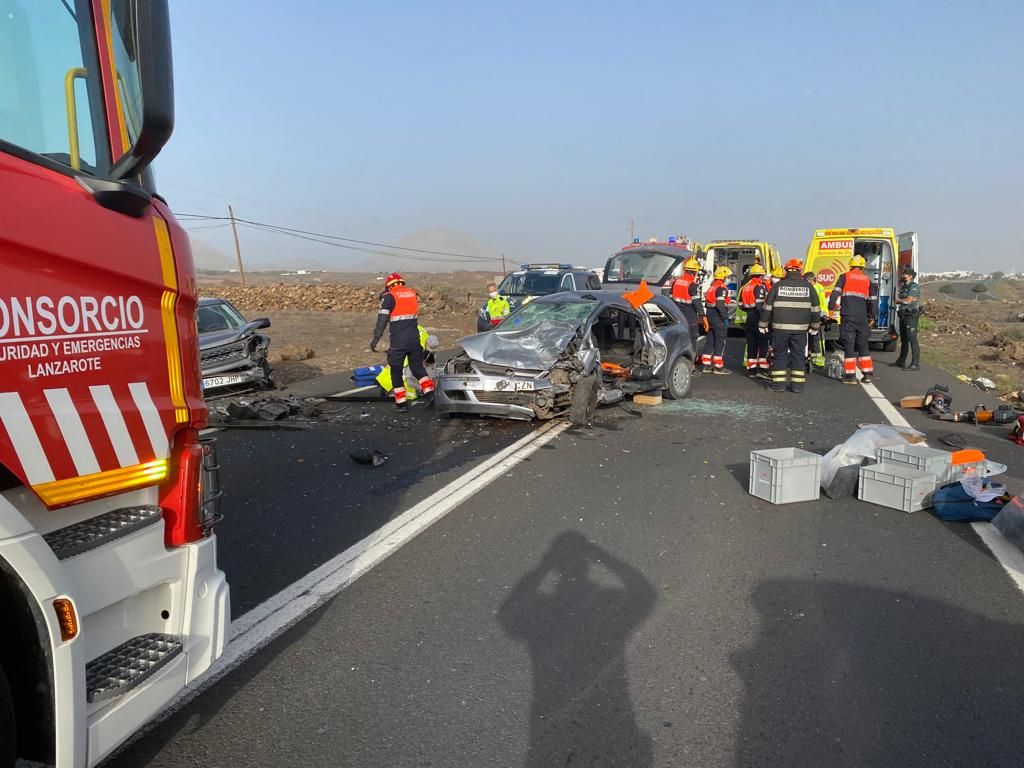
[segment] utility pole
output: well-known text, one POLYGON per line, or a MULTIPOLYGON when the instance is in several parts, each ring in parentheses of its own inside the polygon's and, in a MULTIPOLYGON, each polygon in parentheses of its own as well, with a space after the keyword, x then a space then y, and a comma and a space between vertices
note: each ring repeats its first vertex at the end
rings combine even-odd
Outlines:
POLYGON ((629 243, 633 242, 635 238, 635 223, 633 217, 630 217, 629 224, 629 243))
POLYGON ((507 271, 506 268, 506 262, 505 255, 501 253, 502 268, 502 272, 503 274, 507 271))
POLYGON ((229 203, 228 207, 229 217, 234 238, 234 242, 235 246, 237 263, 242 287, 246 286, 246 279, 242 260, 236 222, 232 207, 229 203))

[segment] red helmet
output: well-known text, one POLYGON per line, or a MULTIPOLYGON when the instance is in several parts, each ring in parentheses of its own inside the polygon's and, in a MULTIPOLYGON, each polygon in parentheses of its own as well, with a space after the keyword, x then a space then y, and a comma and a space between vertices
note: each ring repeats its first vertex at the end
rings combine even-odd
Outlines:
POLYGON ((784 266, 785 271, 802 271, 803 267, 802 262, 798 259, 793 258, 787 261, 784 266))
POLYGON ((401 284, 405 284, 404 278, 398 273, 391 273, 386 277, 385 281, 385 285, 388 289, 394 285, 401 284))

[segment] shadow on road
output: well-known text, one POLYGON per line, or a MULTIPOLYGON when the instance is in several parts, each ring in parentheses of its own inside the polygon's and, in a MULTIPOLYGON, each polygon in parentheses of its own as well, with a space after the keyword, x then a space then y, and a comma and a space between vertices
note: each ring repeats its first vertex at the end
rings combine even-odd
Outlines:
POLYGON ((745 701, 740 714, 734 765, 741 768, 757 766, 891 768, 967 765, 1020 765, 1019 713, 1024 710, 1024 668, 1019 662, 1024 633, 1020 625, 999 622, 935 599, 879 588, 807 581, 768 581, 757 588, 752 599, 761 616, 762 631, 754 647, 734 654, 731 662, 745 683, 745 701))
POLYGON ((507 635, 528 645, 533 667, 533 697, 530 714, 530 745, 525 765, 529 768, 578 765, 623 766, 645 768, 653 765, 652 740, 637 724, 628 684, 625 654, 628 637, 650 615, 656 600, 656 590, 639 571, 588 540, 580 532, 570 531, 558 535, 537 568, 522 578, 500 608, 497 618, 507 635))

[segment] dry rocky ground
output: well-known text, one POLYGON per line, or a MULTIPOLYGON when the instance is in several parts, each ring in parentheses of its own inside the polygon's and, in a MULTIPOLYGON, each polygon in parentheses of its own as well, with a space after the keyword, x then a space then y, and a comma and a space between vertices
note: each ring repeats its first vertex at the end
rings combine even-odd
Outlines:
MULTIPOLYGON (((275 381, 281 385, 327 373, 333 373, 384 362, 386 336, 377 353, 371 353, 368 347, 376 321, 382 284, 371 275, 344 276, 352 282, 313 281, 306 276, 288 277, 256 275, 250 277, 244 289, 236 280, 202 280, 201 295, 227 298, 249 318, 269 317, 272 327, 266 332, 272 339, 270 350, 275 381)), ((475 312, 484 299, 484 285, 493 276, 483 273, 452 273, 443 275, 406 275, 409 283, 419 291, 421 303, 420 322, 440 339, 442 347, 450 347, 462 336, 475 332, 475 312)))
POLYGON ((1002 395, 1024 389, 1024 283, 1017 280, 996 279, 986 286, 988 290, 979 295, 970 290, 974 283, 964 291, 957 285, 943 289, 944 282, 929 283, 923 287, 923 313, 920 336, 923 358, 955 375, 965 375, 972 379, 982 376, 991 379, 996 385, 998 393, 1002 395), (958 298, 971 295, 975 298, 958 298))

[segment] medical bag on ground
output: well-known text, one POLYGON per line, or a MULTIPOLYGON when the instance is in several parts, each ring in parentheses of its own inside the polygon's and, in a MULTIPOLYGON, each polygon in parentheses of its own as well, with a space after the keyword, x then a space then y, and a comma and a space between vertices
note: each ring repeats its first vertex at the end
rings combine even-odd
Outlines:
POLYGON ((991 521, 999 514, 1010 498, 1006 494, 984 502, 977 500, 966 490, 961 482, 954 482, 938 488, 932 495, 932 508, 935 515, 942 520, 952 522, 986 522, 991 521))

